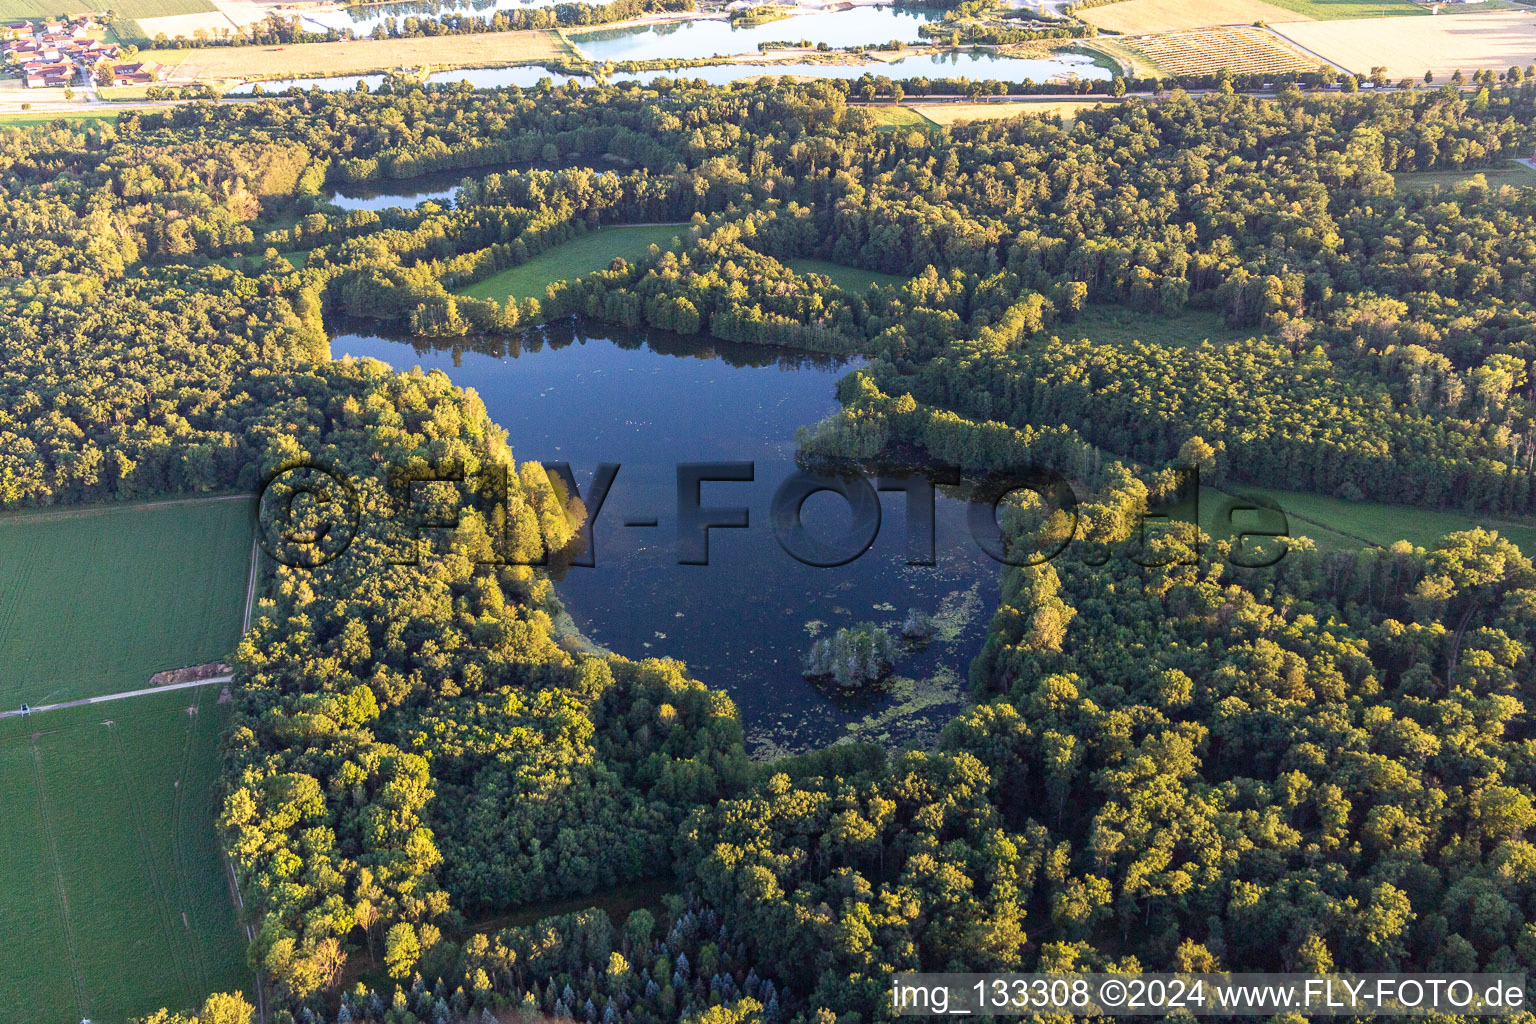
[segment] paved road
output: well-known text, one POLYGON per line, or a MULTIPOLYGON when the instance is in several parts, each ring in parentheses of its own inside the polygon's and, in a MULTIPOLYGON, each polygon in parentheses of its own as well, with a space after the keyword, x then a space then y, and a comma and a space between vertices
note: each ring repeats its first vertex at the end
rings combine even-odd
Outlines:
MULTIPOLYGON (((227 674, 210 678, 110 694, 61 703, 35 706, 29 710, 32 714, 106 702, 164 692, 218 684, 228 684, 234 676, 227 674)), ((18 709, 0 713, 0 719, 18 717, 24 714, 18 709)))

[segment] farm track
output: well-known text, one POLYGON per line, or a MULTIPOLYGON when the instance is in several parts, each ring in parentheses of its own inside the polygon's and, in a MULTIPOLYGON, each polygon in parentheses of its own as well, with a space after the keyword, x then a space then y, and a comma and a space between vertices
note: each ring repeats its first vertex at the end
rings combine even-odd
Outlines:
MULTIPOLYGON (((34 707, 29 709, 28 714, 34 714, 75 707, 108 702, 152 694, 232 682, 233 678, 232 673, 206 679, 165 685, 99 696, 61 703, 34 707)), ((0 713, 0 719, 19 717, 24 713, 18 709, 0 713)))
MULTIPOLYGON (((181 825, 186 802, 186 783, 191 777, 195 734, 201 709, 202 693, 195 694, 196 701, 190 711, 185 737, 182 765, 174 785, 174 795, 168 841, 170 847, 176 887, 183 908, 194 907, 194 901, 186 882, 192 871, 183 847, 181 825)), ((187 924, 184 929, 187 935, 190 958, 197 975, 197 988, 203 992, 210 991, 207 960, 203 945, 187 924)), ((181 914, 183 921, 187 922, 187 912, 184 908, 181 914)))
POLYGON ((61 863, 58 851, 57 836, 53 825, 40 753, 35 736, 29 741, 36 783, 39 820, 47 842, 55 884, 55 898, 63 933, 65 955, 70 973, 71 985, 77 1010, 82 1021, 88 1019, 82 968, 75 931, 70 916, 61 863))

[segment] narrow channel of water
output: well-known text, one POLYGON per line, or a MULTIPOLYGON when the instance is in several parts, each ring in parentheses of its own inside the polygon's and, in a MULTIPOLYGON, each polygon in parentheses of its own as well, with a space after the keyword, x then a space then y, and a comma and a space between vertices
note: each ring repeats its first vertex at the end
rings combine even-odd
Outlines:
MULTIPOLYGON (((907 566, 905 495, 882 493, 883 521, 873 547, 850 565, 834 568, 807 567, 783 552, 768 525, 775 488, 796 471, 794 432, 836 411, 835 383, 856 361, 740 346, 584 322, 569 322, 528 332, 498 355, 444 348, 367 333, 340 334, 332 340, 332 355, 377 358, 398 369, 437 369, 480 394, 494 420, 507 429, 517 459, 569 461, 585 494, 597 464, 611 461, 622 466, 595 527, 596 567, 567 569, 556 590, 580 629, 593 641, 632 658, 670 656, 685 660, 692 675, 731 694, 742 714, 751 748, 760 753, 807 749, 848 737, 894 744, 929 741, 965 703, 965 680, 998 597, 999 566, 977 549, 967 530, 964 504, 941 494, 937 501, 937 566, 907 566), (903 650, 891 680, 869 691, 849 694, 802 678, 802 660, 816 638, 865 620, 896 629, 913 607, 936 617, 938 634, 928 645, 903 650), (756 467, 754 481, 703 484, 703 505, 748 507, 750 527, 709 531, 709 565, 678 565, 676 464, 700 461, 751 461, 756 467), (656 526, 625 526, 628 521, 650 519, 656 526)), ((842 499, 823 493, 805 503, 805 521, 813 536, 832 537, 852 519, 842 499)))

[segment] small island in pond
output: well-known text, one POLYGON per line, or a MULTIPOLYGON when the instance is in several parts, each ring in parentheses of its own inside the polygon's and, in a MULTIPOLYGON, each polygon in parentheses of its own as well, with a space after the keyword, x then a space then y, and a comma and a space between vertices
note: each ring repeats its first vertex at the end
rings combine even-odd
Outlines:
POLYGON ((807 656, 803 673, 805 677, 813 679, 830 678, 841 688, 854 689, 879 681, 889 674, 895 664, 896 642, 887 630, 868 621, 840 629, 834 635, 818 639, 807 656))

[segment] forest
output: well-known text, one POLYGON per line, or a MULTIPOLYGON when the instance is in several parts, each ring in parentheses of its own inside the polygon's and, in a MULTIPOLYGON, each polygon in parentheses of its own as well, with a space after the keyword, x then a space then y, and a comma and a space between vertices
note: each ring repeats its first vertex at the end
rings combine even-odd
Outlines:
MULTIPOLYGON (((358 480, 362 521, 347 552, 319 568, 268 566, 236 663, 236 724, 226 738, 220 833, 256 934, 248 952, 278 1024, 568 1019, 593 1024, 855 1024, 889 1017, 888 973, 900 970, 1530 970, 1536 967, 1535 758, 1536 568, 1493 530, 1325 555, 1298 538, 1275 564, 1256 569, 1246 540, 1138 530, 1142 514, 1171 500, 1185 467, 1225 486, 1263 485, 1493 517, 1536 515, 1536 192, 1509 186, 1398 190, 1394 173, 1492 167, 1536 144, 1536 81, 1510 78, 1472 93, 1448 88, 1354 95, 1164 95, 1055 117, 878 131, 841 82, 462 90, 415 86, 170 109, 0 133, 0 507, 33 508, 254 488, 274 470, 315 460, 358 480), (492 350, 529 325, 575 316, 766 346, 863 356, 838 387, 840 412, 800 433, 801 457, 988 472, 1024 464, 1055 469, 1078 491, 1075 518, 1024 496, 1004 516, 1011 551, 1065 542, 1074 557, 1007 568, 986 641, 970 668, 971 703, 930 750, 847 744, 767 763, 748 758, 734 706, 674 661, 589 653, 563 641, 549 574, 487 557, 501 538, 524 563, 567 546, 586 510, 447 377, 330 358, 328 320, 361 315, 492 350), (688 221, 677 243, 510 304, 454 293, 599 225, 688 221), (417 565, 393 558, 388 470, 449 465, 506 471, 505 500, 478 501, 417 565), (1074 330, 1079 313, 1100 306, 1157 318, 1211 310, 1247 340, 1224 345, 1108 342, 1074 330), (346 212, 328 202, 334 184, 463 171, 454 206, 346 212), (497 920, 521 908, 659 877, 671 891, 663 904, 614 921, 600 908, 515 926, 497 920), (905 278, 858 294, 787 264, 810 257, 905 278)), ((155 1024, 239 1020, 234 998, 162 1011, 155 1024)))

